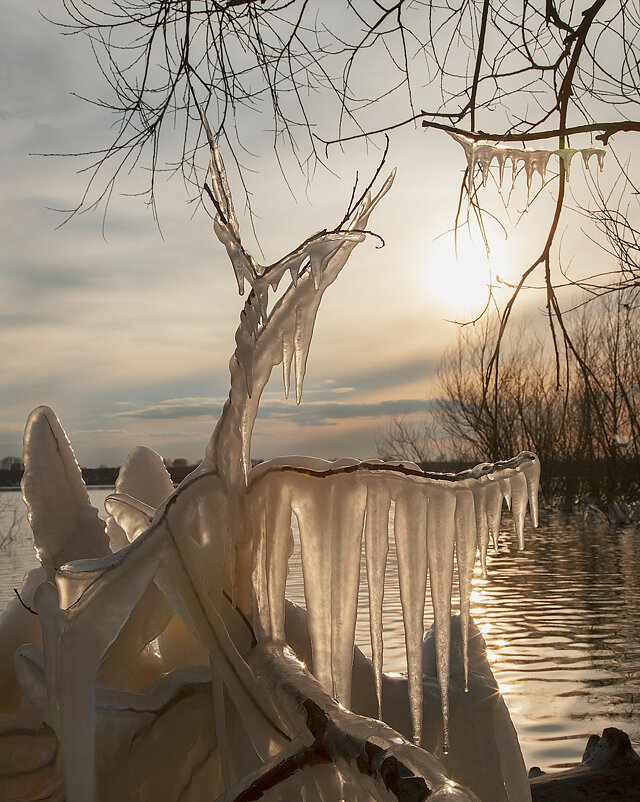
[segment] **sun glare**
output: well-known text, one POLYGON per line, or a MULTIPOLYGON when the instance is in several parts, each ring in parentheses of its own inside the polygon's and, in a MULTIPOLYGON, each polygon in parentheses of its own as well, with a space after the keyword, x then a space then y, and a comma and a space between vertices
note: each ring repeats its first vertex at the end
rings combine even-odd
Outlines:
POLYGON ((442 311, 443 317, 459 320, 468 319, 480 313, 487 302, 491 280, 500 271, 497 262, 496 254, 492 253, 489 260, 481 242, 474 242, 465 233, 458 236, 457 250, 452 236, 443 237, 433 242, 426 259, 426 268, 424 272, 424 289, 430 298, 442 311))

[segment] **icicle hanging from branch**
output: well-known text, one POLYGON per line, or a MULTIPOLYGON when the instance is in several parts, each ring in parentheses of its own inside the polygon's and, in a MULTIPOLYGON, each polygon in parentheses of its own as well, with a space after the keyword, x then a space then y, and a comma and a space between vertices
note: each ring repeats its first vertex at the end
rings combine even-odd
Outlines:
POLYGON ((477 141, 453 132, 449 132, 452 138, 459 143, 465 152, 469 176, 469 187, 471 188, 477 166, 482 174, 482 186, 486 186, 490 168, 494 158, 499 168, 499 183, 502 187, 505 166, 508 160, 512 164, 512 188, 515 184, 519 163, 524 167, 528 192, 530 189, 534 173, 539 174, 544 184, 547 166, 551 156, 557 155, 567 180, 569 180, 572 157, 577 153, 581 153, 586 168, 588 171, 591 158, 596 157, 600 170, 603 170, 605 149, 592 147, 580 149, 569 148, 555 149, 527 149, 515 148, 502 144, 495 145, 487 142, 477 141))

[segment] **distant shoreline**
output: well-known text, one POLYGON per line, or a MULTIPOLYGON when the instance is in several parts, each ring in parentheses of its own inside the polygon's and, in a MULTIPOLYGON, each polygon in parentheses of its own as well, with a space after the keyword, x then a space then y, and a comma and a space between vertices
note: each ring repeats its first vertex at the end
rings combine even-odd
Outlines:
MULTIPOLYGON (((82 468, 82 475, 87 487, 106 486, 114 486, 120 470, 119 467, 82 468)), ((0 490, 19 490, 23 473, 23 469, 0 469, 0 490)), ((177 466, 168 466, 167 469, 174 484, 179 484, 187 475, 193 471, 196 465, 181 465, 177 466)))

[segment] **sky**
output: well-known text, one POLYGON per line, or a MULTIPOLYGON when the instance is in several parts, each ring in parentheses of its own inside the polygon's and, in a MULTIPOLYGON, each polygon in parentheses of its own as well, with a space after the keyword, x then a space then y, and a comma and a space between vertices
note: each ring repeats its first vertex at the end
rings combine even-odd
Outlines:
MULTIPOLYGON (((0 350, 3 356, 0 390, 0 455, 19 455, 26 415, 41 403, 54 408, 82 465, 119 465, 133 446, 147 445, 167 457, 199 461, 229 390, 229 361, 242 302, 226 255, 213 233, 209 216, 193 208, 180 181, 160 179, 158 202, 162 234, 141 198, 114 195, 104 226, 101 212, 77 216, 60 228, 64 215, 54 210, 74 208, 84 190, 83 161, 30 154, 82 151, 106 141, 108 121, 103 112, 71 95, 99 96, 101 84, 85 42, 78 38, 63 38, 37 11, 54 17, 59 6, 52 0, 33 3, 5 0, 0 46, 0 158, 2 181, 0 228, 0 350)), ((369 225, 386 240, 384 249, 372 238, 357 247, 336 283, 326 292, 318 316, 301 405, 285 400, 277 369, 265 392, 253 438, 252 457, 266 458, 280 454, 310 454, 324 458, 376 456, 376 435, 386 430, 393 416, 427 414, 438 391, 434 379, 443 351, 454 342, 457 328, 445 318, 460 318, 484 305, 487 268, 478 242, 463 244, 463 269, 454 263, 451 234, 464 162, 461 148, 446 135, 408 126, 393 135, 386 165, 399 168, 394 186, 373 214, 369 225)), ((344 215, 357 169, 361 177, 374 172, 381 152, 358 143, 331 153, 331 172, 318 170, 309 186, 293 168, 286 173, 291 190, 279 172, 267 120, 252 131, 251 189, 262 255, 251 239, 249 221, 241 216, 241 230, 258 261, 273 262, 319 229, 333 227, 344 215)), ((491 269, 508 278, 535 250, 535 234, 542 218, 532 211, 514 239, 494 242, 491 269)), ((239 183, 230 175, 237 206, 242 207, 239 183)), ((562 246, 574 253, 570 233, 562 246)), ((535 312, 542 300, 529 303, 535 312)))

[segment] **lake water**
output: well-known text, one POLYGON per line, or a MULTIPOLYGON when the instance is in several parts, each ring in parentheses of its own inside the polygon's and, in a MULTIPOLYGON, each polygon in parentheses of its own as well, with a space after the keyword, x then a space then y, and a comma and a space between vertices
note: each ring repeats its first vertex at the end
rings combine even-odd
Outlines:
MULTIPOLYGON (((489 554, 489 580, 475 576, 471 611, 486 640, 488 656, 518 732, 527 767, 538 765, 549 771, 580 761, 589 734, 613 725, 627 731, 636 749, 640 748, 640 530, 633 527, 615 529, 558 513, 542 513, 540 529, 527 528, 527 548, 519 553, 510 533, 510 516, 505 514, 500 549, 489 554)), ((391 545, 385 596, 385 671, 405 670, 404 639, 394 551, 391 545)), ((26 570, 36 564, 25 520, 21 521, 19 537, 10 549, 0 549, 0 609, 7 605, 26 570)), ((366 576, 363 566, 357 630, 358 645, 369 655, 366 576)), ((298 547, 291 558, 287 594, 293 600, 304 604, 298 547)), ((90 491, 92 502, 100 509, 111 488, 97 488, 90 491)), ((0 501, 22 508, 19 493, 0 493, 0 501)), ((3 516, 0 512, 0 537, 2 541, 3 516)))

